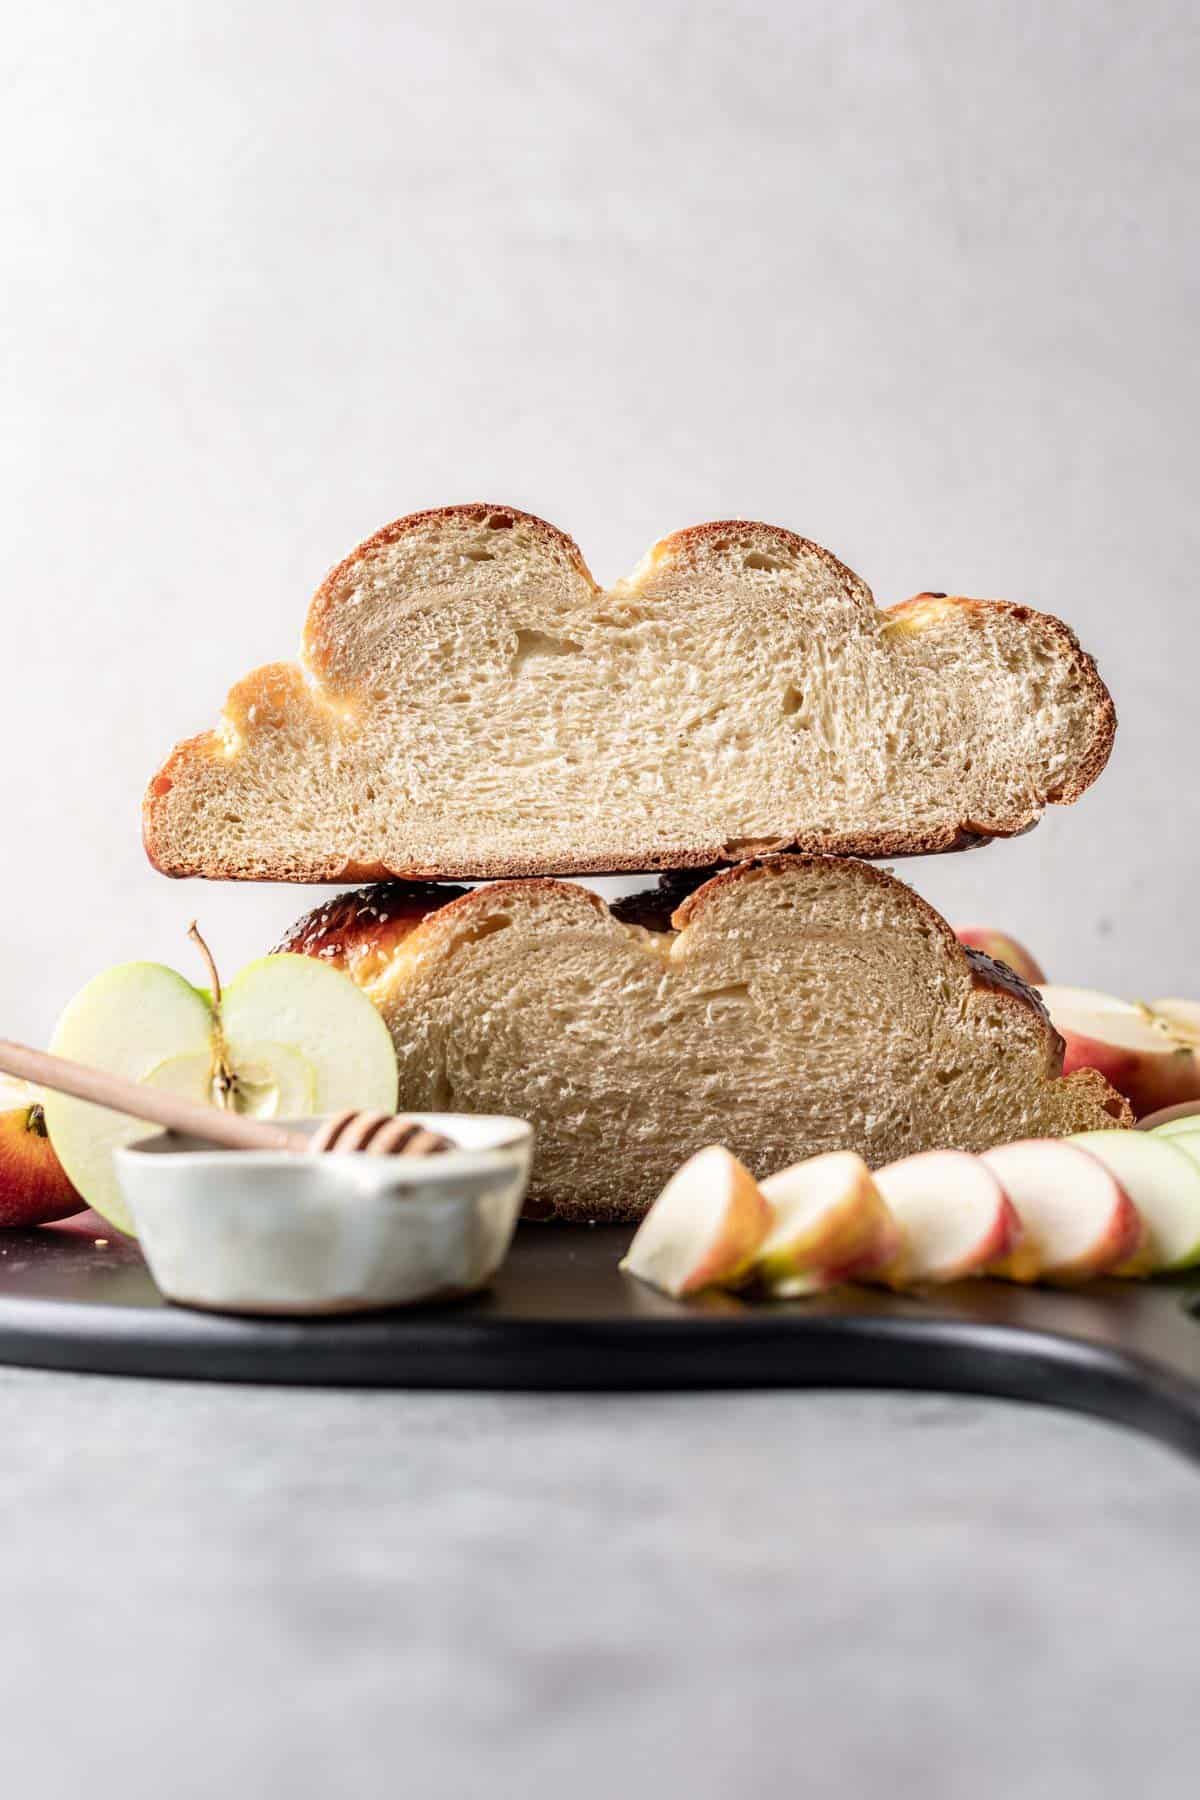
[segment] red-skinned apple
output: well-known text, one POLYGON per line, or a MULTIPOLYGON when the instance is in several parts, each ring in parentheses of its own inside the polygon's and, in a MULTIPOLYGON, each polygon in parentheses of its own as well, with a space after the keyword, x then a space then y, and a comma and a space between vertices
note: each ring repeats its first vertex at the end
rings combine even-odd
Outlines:
POLYGON ((1131 1103, 1138 1117, 1200 1098, 1200 1008, 1176 1000, 1146 1004, 1126 1002, 1102 993, 1069 987, 1044 986, 1041 995, 1066 1046, 1064 1074, 1079 1068, 1097 1068, 1131 1103))
POLYGON ((85 1209, 86 1204, 67 1177, 48 1138, 42 1106, 33 1093, 20 1084, 0 1080, 0 1228, 26 1228, 70 1216, 85 1209))

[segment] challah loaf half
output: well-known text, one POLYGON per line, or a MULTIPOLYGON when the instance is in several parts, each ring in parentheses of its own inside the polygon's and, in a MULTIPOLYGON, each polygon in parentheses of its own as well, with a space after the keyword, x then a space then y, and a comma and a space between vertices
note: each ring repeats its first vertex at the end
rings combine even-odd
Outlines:
POLYGON ((573 542, 547 523, 510 508, 470 504, 415 515, 383 528, 331 572, 311 603, 299 661, 262 667, 231 690, 220 727, 177 746, 150 783, 144 803, 144 838, 151 860, 168 875, 317 882, 398 876, 449 879, 701 867, 780 849, 879 856, 940 851, 1026 830, 1049 802, 1073 802, 1104 768, 1116 723, 1112 701, 1091 660, 1061 621, 1023 606, 929 594, 881 613, 864 583, 826 550, 783 529, 745 521, 702 524, 661 541, 628 580, 605 592, 593 580, 573 542))
POLYGON ((1093 1070, 1062 1077, 1063 1045, 1035 994, 1007 969, 962 946, 933 909, 893 876, 851 859, 780 857, 737 866, 679 899, 679 892, 610 905, 580 885, 544 879, 505 881, 466 893, 389 884, 338 897, 297 923, 279 948, 326 958, 355 978, 380 1008, 397 1046, 402 1109, 496 1112, 528 1116, 537 1130, 531 1209, 576 1221, 638 1219, 683 1160, 707 1143, 722 1142, 760 1177, 824 1150, 855 1149, 874 1167, 934 1146, 978 1150, 1009 1140, 1130 1124, 1126 1102, 1093 1070))

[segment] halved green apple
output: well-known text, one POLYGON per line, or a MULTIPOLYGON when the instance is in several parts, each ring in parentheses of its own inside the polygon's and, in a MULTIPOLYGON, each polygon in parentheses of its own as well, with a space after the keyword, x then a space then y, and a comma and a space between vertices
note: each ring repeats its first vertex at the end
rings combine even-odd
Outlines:
MULTIPOLYGON (((213 993, 197 988, 164 964, 124 964, 95 977, 63 1011, 50 1046, 52 1052, 213 1106, 273 1119, 313 1116, 351 1107, 393 1112, 397 1099, 397 1067, 390 1035, 375 1007, 347 976, 309 957, 281 953, 252 962, 224 989, 214 980, 213 993)), ((149 1133, 146 1123, 64 1095, 47 1094, 44 1110, 52 1144, 70 1179, 89 1204, 119 1230, 132 1234, 134 1228, 118 1189, 113 1162, 113 1149, 149 1133)))

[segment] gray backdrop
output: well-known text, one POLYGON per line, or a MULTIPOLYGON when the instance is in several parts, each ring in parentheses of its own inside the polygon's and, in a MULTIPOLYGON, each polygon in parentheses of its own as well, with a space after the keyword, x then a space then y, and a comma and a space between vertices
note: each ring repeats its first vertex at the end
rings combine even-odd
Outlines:
POLYGON ((175 887, 149 871, 137 837, 140 789, 171 741, 212 723, 231 679, 295 647, 308 595, 328 566, 383 520, 424 505, 480 497, 535 509, 573 533, 601 579, 624 574, 658 535, 706 517, 741 513, 787 524, 833 547, 889 602, 925 586, 1026 600, 1064 615, 1099 658, 1123 717, 1114 760, 1097 790, 1020 842, 905 870, 951 918, 1001 924, 1030 941, 1056 977, 1141 993, 1194 992, 1191 903, 1200 812, 1191 777, 1197 682, 1194 344, 1197 34, 1189 5, 836 0, 821 4, 397 4, 134 0, 106 9, 46 1, 6 12, 0 121, 4 505, 0 711, 6 880, 0 893, 0 1028, 37 1037, 90 973, 129 956, 189 960, 182 932, 196 910, 230 971, 308 903, 304 891, 175 887))

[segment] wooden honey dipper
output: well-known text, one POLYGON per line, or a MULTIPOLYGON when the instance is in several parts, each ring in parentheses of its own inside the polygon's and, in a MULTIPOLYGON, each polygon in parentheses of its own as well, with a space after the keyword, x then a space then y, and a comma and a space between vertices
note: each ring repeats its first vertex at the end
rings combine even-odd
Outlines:
POLYGON ((407 1117, 369 1111, 343 1110, 325 1121, 313 1135, 149 1088, 86 1065, 38 1051, 7 1040, 0 1040, 0 1071, 33 1083, 230 1149, 287 1152, 416 1156, 456 1149, 455 1142, 407 1117))

